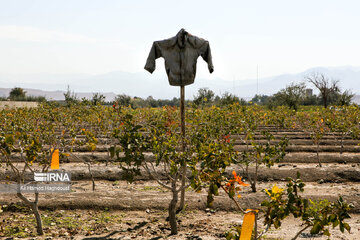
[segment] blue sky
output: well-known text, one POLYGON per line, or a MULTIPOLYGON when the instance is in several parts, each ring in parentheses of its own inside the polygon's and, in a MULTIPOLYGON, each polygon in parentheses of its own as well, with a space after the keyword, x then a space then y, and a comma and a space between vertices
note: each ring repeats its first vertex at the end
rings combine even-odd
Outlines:
MULTIPOLYGON (((229 80, 243 80, 256 77, 256 68, 259 68, 259 78, 287 73, 297 73, 316 66, 341 66, 345 65, 360 66, 360 33, 358 29, 360 21, 360 1, 313 0, 291 1, 287 0, 237 1, 160 1, 82 0, 0 0, 0 74, 29 74, 40 73, 63 74, 100 74, 113 71, 141 72, 153 41, 172 37, 183 27, 193 34, 209 40, 213 55, 215 72, 210 75, 204 62, 199 58, 198 77, 207 78, 217 77, 229 80)), ((158 60, 158 71, 163 71, 162 60, 158 60)))

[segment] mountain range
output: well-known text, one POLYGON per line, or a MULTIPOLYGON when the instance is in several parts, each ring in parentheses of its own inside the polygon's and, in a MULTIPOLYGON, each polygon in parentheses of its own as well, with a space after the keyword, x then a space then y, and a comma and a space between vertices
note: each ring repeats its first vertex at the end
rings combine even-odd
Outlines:
MULTIPOLYGON (((14 74, 0 74, 0 96, 4 97, 8 95, 12 87, 22 87, 27 91, 27 95, 38 96, 44 96, 49 99, 58 100, 64 99, 64 93, 68 87, 75 92, 78 98, 91 98, 93 93, 99 92, 105 95, 108 101, 112 101, 117 94, 125 94, 144 98, 151 96, 157 99, 171 99, 174 97, 179 97, 179 87, 169 86, 166 74, 159 71, 153 74, 145 72, 132 73, 126 72, 116 71, 98 75, 78 74, 61 75, 53 74, 32 74, 28 75, 14 74)), ((360 95, 360 67, 345 66, 343 67, 320 67, 312 68, 296 74, 285 74, 266 78, 242 80, 235 80, 231 81, 219 78, 196 78, 195 83, 186 87, 186 98, 191 100, 200 88, 206 87, 212 90, 218 95, 228 92, 246 99, 251 99, 256 93, 270 95, 275 93, 288 85, 292 82, 299 82, 304 81, 304 77, 314 72, 322 73, 331 79, 339 80, 340 86, 342 90, 349 89, 357 95, 360 95)), ((360 103, 360 96, 355 96, 354 101, 360 103)), ((307 83, 308 88, 313 88, 316 94, 314 87, 307 83)))

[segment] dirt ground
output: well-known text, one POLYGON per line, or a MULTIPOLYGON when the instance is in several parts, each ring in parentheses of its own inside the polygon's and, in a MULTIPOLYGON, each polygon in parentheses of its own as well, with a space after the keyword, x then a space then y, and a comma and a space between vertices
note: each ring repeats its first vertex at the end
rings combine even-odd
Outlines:
MULTIPOLYGON (((78 240, 83 239, 91 240, 100 239, 168 239, 225 239, 226 233, 235 227, 241 225, 243 217, 242 213, 221 211, 214 211, 186 210, 178 215, 179 234, 175 236, 170 236, 170 230, 168 222, 166 220, 167 214, 166 210, 147 210, 143 211, 105 211, 83 210, 74 210, 42 211, 43 217, 45 236, 41 237, 36 237, 32 216, 24 213, 11 213, 7 212, 0 216, 0 220, 3 226, 7 224, 15 225, 19 227, 12 233, 14 237, 26 237, 29 239, 74 239, 78 240)), ((271 240, 284 240, 291 239, 302 227, 297 219, 291 218, 284 220, 280 229, 271 228, 266 234, 265 232, 263 239, 271 240)), ((332 230, 330 226, 331 239, 347 239, 352 240, 359 239, 360 233, 360 215, 354 213, 351 219, 347 220, 351 227, 351 233, 342 233, 337 229, 332 230)), ((327 239, 327 237, 319 235, 313 236, 307 230, 300 235, 298 239, 327 239)), ((258 222, 260 232, 263 228, 263 219, 261 215, 258 222)), ((4 235, 0 231, 0 237, 4 235)))
MULTIPOLYGON (((323 167, 317 167, 317 163, 295 163, 283 162, 285 163, 275 164, 271 169, 261 165, 259 169, 258 179, 261 181, 283 181, 288 177, 296 177, 296 173, 299 171, 304 182, 315 182, 322 179, 325 182, 360 182, 360 162, 343 164, 344 163, 322 163, 323 167)), ((97 180, 109 180, 113 181, 123 179, 123 173, 124 173, 118 165, 114 164, 105 165, 105 163, 93 163, 91 166, 93 176, 97 180)), ((89 180, 91 177, 86 164, 78 162, 76 163, 61 163, 59 171, 63 170, 71 173, 71 180, 89 180)), ((8 176, 14 176, 10 168, 0 168, 0 180, 8 179, 8 176)), ((232 176, 231 172, 234 170, 242 176, 244 176, 242 168, 236 165, 232 165, 227 168, 226 173, 230 176, 232 176)), ((138 180, 150 180, 149 175, 142 168, 142 175, 134 178, 138 180)), ((25 176, 25 180, 32 181, 33 179, 33 175, 29 170, 25 176)), ((34 171, 41 171, 42 167, 33 166, 34 171)), ((254 168, 250 166, 249 170, 250 174, 254 175, 254 168)), ((15 163, 20 168, 24 167, 22 163, 15 163)), ((159 173, 161 173, 162 169, 159 169, 159 173)))
MULTIPOLYGON (((32 239, 77 239, 225 239, 225 234, 235 226, 241 226, 243 215, 236 210, 235 206, 226 195, 220 191, 220 196, 215 197, 214 210, 206 209, 206 192, 196 193, 190 190, 187 193, 187 206, 184 212, 179 214, 179 234, 175 236, 169 236, 170 232, 169 224, 166 220, 167 214, 167 209, 170 199, 170 193, 161 187, 154 181, 137 181, 132 184, 122 181, 96 181, 96 191, 92 191, 90 181, 77 181, 73 183, 72 193, 56 194, 41 194, 39 202, 44 224, 45 237, 36 237, 33 216, 28 212, 27 208, 21 207, 21 201, 13 194, 4 194, 0 196, 1 205, 7 205, 4 212, 0 214, 0 236, 9 236, 26 237, 32 239)), ((325 183, 307 182, 303 196, 313 198, 326 198, 334 201, 340 193, 346 200, 356 205, 356 211, 352 213, 352 218, 347 221, 352 228, 351 233, 342 233, 338 230, 331 231, 333 239, 359 239, 360 233, 360 216, 358 212, 360 195, 360 183, 349 182, 341 183, 325 183)), ((271 229, 265 235, 263 239, 291 239, 301 228, 297 219, 289 218, 284 221, 280 229, 271 229)), ((270 188, 275 182, 264 182, 258 185, 259 193, 253 193, 247 188, 243 188, 239 202, 244 208, 251 207, 257 207, 262 200, 266 199, 266 195, 261 189, 270 188)), ((307 230, 298 239, 328 239, 323 236, 311 236, 307 230)), ((278 186, 283 188, 287 182, 276 182, 278 186)), ((263 220, 260 216, 259 226, 261 229, 263 220)))
MULTIPOLYGON (((171 199, 171 195, 169 191, 161 187, 154 181, 137 181, 132 184, 122 181, 103 181, 96 181, 96 190, 92 192, 92 183, 89 181, 76 181, 72 183, 72 193, 41 193, 39 199, 39 207, 44 210, 49 209, 53 210, 58 209, 96 209, 129 210, 166 209, 171 199)), ((355 206, 353 212, 360 213, 360 183, 347 182, 345 183, 320 183, 307 182, 303 196, 314 200, 327 198, 330 201, 335 201, 339 195, 343 195, 344 199, 355 206)), ((238 201, 243 208, 258 208, 260 203, 268 198, 262 189, 270 189, 275 184, 280 187, 285 187, 286 182, 265 182, 258 184, 258 193, 252 193, 249 187, 244 187, 240 193, 241 197, 238 201)), ((204 190, 197 194, 190 189, 186 193, 186 202, 190 210, 204 210, 206 207, 207 192, 204 190)), ((219 210, 230 211, 238 210, 233 203, 221 190, 219 196, 215 196, 214 208, 219 210)), ((0 197, 0 205, 7 205, 13 203, 22 204, 19 198, 14 194, 2 194, 0 197)), ((31 198, 33 194, 25 194, 31 198)))
POLYGON ((39 105, 39 103, 37 102, 30 102, 12 101, 0 101, 0 109, 9 108, 22 108, 26 107, 29 108, 38 107, 39 105))
MULTIPOLYGON (((207 209, 205 204, 207 195, 206 191, 196 193, 188 189, 186 197, 186 210, 179 214, 179 235, 170 237, 170 228, 167 220, 167 209, 172 194, 144 175, 132 184, 121 180, 121 172, 118 167, 101 164, 94 164, 93 169, 96 182, 96 190, 92 192, 92 185, 87 171, 83 163, 67 163, 62 165, 65 171, 72 171, 72 191, 68 193, 40 194, 39 205, 43 217, 45 237, 36 237, 34 217, 23 207, 21 201, 13 194, 0 194, 0 206, 7 205, 0 215, 0 237, 24 237, 30 239, 72 239, 219 239, 225 239, 226 232, 242 223, 243 215, 237 211, 235 204, 220 190, 220 196, 216 196, 213 210, 207 209)), ((252 193, 249 187, 243 187, 239 204, 244 208, 258 208, 260 203, 268 197, 263 189, 270 189, 274 184, 284 188, 286 184, 285 177, 295 177, 297 171, 301 172, 305 185, 305 191, 302 196, 313 199, 327 199, 334 202, 341 194, 347 202, 355 206, 351 213, 352 218, 346 221, 351 225, 351 233, 341 233, 338 229, 330 230, 332 235, 331 239, 360 239, 360 168, 358 163, 339 164, 335 163, 326 163, 321 169, 314 164, 294 163, 282 163, 270 168, 262 168, 257 193, 252 193)), ((264 235, 264 239, 291 239, 301 228, 299 219, 287 218, 280 229, 272 229, 264 235)), ((297 239, 328 239, 324 236, 311 236, 307 230, 297 239)), ((231 166, 228 171, 236 170, 239 174, 241 169, 231 166)), ((259 218, 259 227, 262 227, 263 219, 259 218)), ((6 175, 5 171, 0 171, 0 175, 6 175)))

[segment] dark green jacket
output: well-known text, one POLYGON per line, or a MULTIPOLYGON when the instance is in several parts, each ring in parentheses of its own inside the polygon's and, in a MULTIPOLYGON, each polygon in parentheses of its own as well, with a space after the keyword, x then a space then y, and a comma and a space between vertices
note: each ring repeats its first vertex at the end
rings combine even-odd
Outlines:
POLYGON ((155 41, 152 46, 144 68, 151 73, 154 71, 156 66, 155 61, 157 58, 162 57, 165 59, 165 67, 170 85, 175 86, 183 86, 191 84, 195 81, 197 59, 200 55, 208 64, 208 69, 211 74, 214 70, 209 42, 201 38, 199 38, 190 34, 183 29, 181 29, 174 37, 160 41, 155 41))

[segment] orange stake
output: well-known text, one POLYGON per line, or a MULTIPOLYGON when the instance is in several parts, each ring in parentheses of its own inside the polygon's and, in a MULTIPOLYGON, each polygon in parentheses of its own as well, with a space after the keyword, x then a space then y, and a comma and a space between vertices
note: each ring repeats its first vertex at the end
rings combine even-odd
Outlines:
POLYGON ((51 162, 51 169, 59 169, 59 150, 57 149, 56 148, 53 152, 51 162))
POLYGON ((254 229, 255 215, 255 211, 257 212, 258 210, 247 209, 246 211, 247 213, 245 214, 242 226, 240 240, 250 240, 252 235, 253 227, 254 229))

